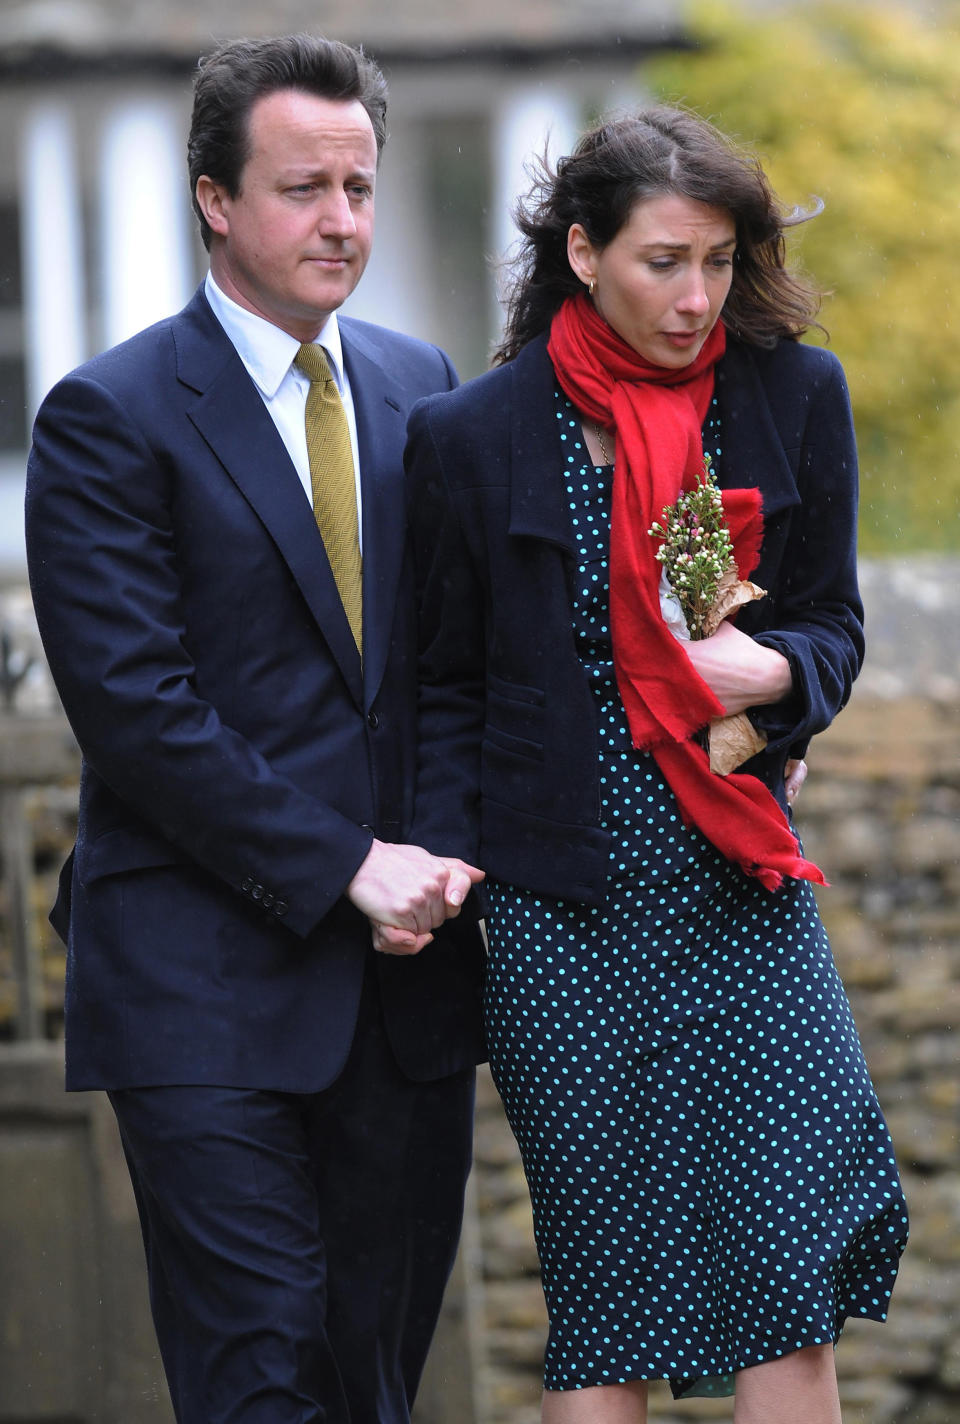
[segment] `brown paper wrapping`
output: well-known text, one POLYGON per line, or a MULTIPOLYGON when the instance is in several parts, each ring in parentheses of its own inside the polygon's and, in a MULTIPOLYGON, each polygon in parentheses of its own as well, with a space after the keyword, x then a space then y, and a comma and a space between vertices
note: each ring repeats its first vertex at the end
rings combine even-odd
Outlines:
POLYGON ((744 604, 766 596, 766 591, 750 581, 738 579, 735 568, 726 572, 719 581, 714 601, 703 622, 703 637, 708 637, 713 634, 724 620, 744 604))
MULTIPOLYGON (((711 723, 708 732, 708 742, 710 770, 717 775, 727 775, 764 748, 768 740, 753 725, 746 713, 742 712, 724 717, 711 723)), ((741 606, 766 595, 766 591, 750 581, 738 579, 735 568, 727 572, 719 582, 717 595, 704 621, 704 636, 710 636, 719 627, 721 622, 741 606)))
POLYGON ((711 772, 720 775, 726 775, 763 749, 768 741, 755 727, 745 712, 718 719, 710 724, 708 735, 709 763, 711 772))

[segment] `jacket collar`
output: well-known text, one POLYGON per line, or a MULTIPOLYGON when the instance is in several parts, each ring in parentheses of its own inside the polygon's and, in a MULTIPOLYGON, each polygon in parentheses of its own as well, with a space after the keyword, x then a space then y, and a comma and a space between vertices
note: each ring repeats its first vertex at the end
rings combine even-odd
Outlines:
POLYGON ((364 573, 364 667, 355 645, 320 536, 283 443, 233 345, 214 316, 201 289, 174 324, 178 378, 198 396, 187 414, 257 514, 284 558, 326 640, 358 706, 370 705, 382 680, 394 616, 404 533, 402 484, 396 469, 405 429, 402 406, 392 381, 379 369, 374 342, 347 319, 340 321, 345 359, 355 400, 363 491, 364 573))
POLYGON ((752 348, 730 337, 725 354, 718 366, 716 392, 720 409, 722 450, 720 484, 729 487, 760 486, 765 521, 781 510, 801 502, 796 480, 775 422, 770 403, 752 348))
POLYGON ((556 377, 546 349, 548 336, 545 332, 527 344, 509 366, 513 388, 509 408, 512 422, 511 439, 510 535, 539 538, 556 544, 571 554, 575 552, 575 542, 564 483, 561 477, 563 458, 554 400, 556 377))
MULTIPOLYGON (((510 534, 541 538, 574 553, 575 543, 562 477, 563 457, 554 404, 556 377, 547 352, 547 334, 540 335, 524 347, 508 368, 512 374, 510 534)), ((717 395, 721 412, 723 453, 721 463, 721 484, 733 487, 760 484, 765 519, 799 501, 797 485, 773 417, 769 400, 751 349, 731 338, 717 369, 717 395)))

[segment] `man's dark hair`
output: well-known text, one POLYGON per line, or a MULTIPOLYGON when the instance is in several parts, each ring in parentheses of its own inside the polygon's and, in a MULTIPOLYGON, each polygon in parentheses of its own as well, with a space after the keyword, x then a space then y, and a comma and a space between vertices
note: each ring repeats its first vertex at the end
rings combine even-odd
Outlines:
POLYGON ((336 101, 359 101, 371 120, 379 157, 386 139, 387 88, 381 70, 361 51, 338 41, 301 34, 255 40, 242 39, 223 45, 201 59, 194 87, 194 101, 187 153, 192 199, 205 247, 209 249, 212 233, 196 201, 197 180, 204 174, 235 198, 240 191, 242 172, 249 156, 249 114, 256 101, 278 91, 293 90, 336 101))

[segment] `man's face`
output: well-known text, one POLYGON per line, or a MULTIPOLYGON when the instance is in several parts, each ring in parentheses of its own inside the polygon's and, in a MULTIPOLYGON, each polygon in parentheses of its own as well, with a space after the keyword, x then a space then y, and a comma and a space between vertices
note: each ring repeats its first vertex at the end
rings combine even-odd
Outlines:
POLYGON ((367 263, 372 245, 377 148, 371 121, 360 102, 330 100, 296 90, 283 90, 257 100, 249 115, 249 154, 235 198, 205 176, 198 180, 197 195, 214 235, 211 247, 211 271, 220 288, 238 304, 262 316, 302 342, 314 338, 331 312, 339 307, 355 287, 367 263))

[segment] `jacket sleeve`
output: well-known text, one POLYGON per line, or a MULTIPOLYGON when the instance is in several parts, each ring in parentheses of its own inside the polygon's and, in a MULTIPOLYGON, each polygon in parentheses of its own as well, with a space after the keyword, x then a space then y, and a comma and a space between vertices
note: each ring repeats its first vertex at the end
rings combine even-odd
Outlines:
POLYGON ((53 677, 86 762, 119 800, 179 853, 243 892, 254 882, 283 907, 284 923, 296 933, 307 935, 340 896, 367 853, 373 835, 279 774, 249 741, 222 721, 215 706, 198 691, 199 675, 187 648, 182 582, 191 575, 180 568, 174 532, 172 484, 158 457, 119 401, 99 382, 73 375, 56 387, 40 410, 28 469, 26 515, 28 566, 38 622, 53 677))
POLYGON ((456 450, 437 440, 433 418, 436 403, 430 398, 414 407, 409 424, 406 456, 408 515, 415 575, 418 627, 418 768, 411 839, 437 854, 456 855, 476 865, 479 830, 481 744, 485 718, 485 597, 470 540, 463 524, 463 495, 458 502, 450 488, 446 468, 459 461, 456 450))
POLYGON ((750 714, 768 738, 768 751, 786 749, 790 755, 802 756, 811 737, 825 729, 848 700, 864 654, 863 613, 856 571, 856 531, 858 488, 857 455, 848 390, 841 366, 829 353, 820 353, 827 370, 811 391, 799 455, 798 478, 800 505, 793 511, 787 541, 775 586, 757 608, 764 621, 752 636, 788 657, 793 677, 793 693, 781 703, 756 709, 750 714))

